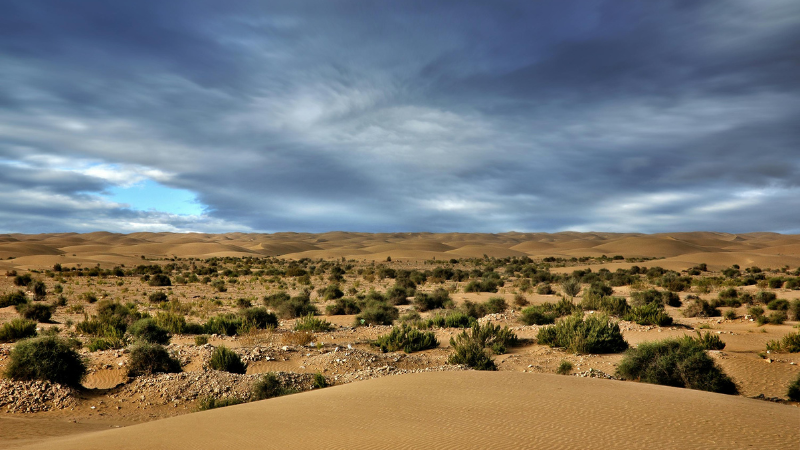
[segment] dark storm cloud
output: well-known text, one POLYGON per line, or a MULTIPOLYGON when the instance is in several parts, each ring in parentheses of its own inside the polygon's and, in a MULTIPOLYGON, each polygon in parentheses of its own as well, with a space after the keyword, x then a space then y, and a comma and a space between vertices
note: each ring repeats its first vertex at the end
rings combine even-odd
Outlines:
POLYGON ((100 229, 242 230, 477 231, 592 229, 647 232, 695 229, 800 231, 800 221, 791 211, 800 190, 800 7, 794 1, 762 2, 472 2, 246 2, 188 1, 158 2, 46 1, 10 3, 0 15, 0 219, 6 231, 54 231, 100 229), (195 193, 207 212, 199 217, 136 211, 101 197, 109 188, 144 178, 195 193))

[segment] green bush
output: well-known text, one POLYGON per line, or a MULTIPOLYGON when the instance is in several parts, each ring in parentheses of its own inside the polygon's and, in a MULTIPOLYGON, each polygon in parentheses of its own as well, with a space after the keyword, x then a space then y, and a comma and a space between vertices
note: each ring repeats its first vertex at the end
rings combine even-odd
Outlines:
POLYGON ((186 331, 187 323, 183 315, 170 312, 159 311, 154 318, 156 324, 173 334, 182 334, 186 331))
POLYGON ((336 300, 333 304, 326 306, 326 315, 351 315, 360 313, 361 309, 358 305, 355 299, 349 298, 341 298, 336 300))
POLYGON ((207 344, 209 340, 209 339, 207 335, 198 335, 196 336, 195 337, 194 342, 196 346, 202 346, 207 344))
POLYGON ((656 325, 660 327, 672 325, 673 319, 664 309, 664 307, 659 304, 653 303, 647 303, 647 304, 632 307, 623 317, 624 320, 631 321, 641 325, 656 325))
POLYGON ((579 312, 563 319, 554 325, 543 328, 539 331, 538 339, 541 344, 564 348, 575 353, 615 353, 623 351, 628 348, 628 343, 623 338, 617 323, 613 322, 606 316, 599 314, 590 315, 584 319, 579 312))
POLYGON ((35 280, 28 284, 28 288, 33 294, 34 300, 41 301, 45 299, 46 295, 46 286, 43 282, 38 280, 35 280))
POLYGON ((767 305, 768 310, 789 311, 790 304, 788 300, 784 299, 776 299, 771 301, 767 305))
POLYGON ((38 322, 46 323, 50 321, 54 309, 52 306, 38 302, 34 302, 17 305, 17 310, 24 318, 38 322))
POLYGON ((565 296, 572 298, 579 294, 581 287, 581 282, 576 278, 572 277, 565 280, 561 283, 561 289, 565 296))
POLYGON ((37 322, 30 320, 20 318, 16 318, 4 324, 0 329, 0 343, 10 342, 14 342, 18 340, 36 336, 37 322))
POLYGON ((397 282, 393 287, 388 290, 385 295, 387 301, 394 305, 403 305, 408 304, 408 297, 412 297, 416 294, 416 290, 412 287, 408 287, 404 286, 397 282))
POLYGON ((149 375, 159 373, 174 373, 181 372, 180 362, 170 356, 168 352, 162 345, 139 341, 131 347, 128 365, 128 376, 133 377, 144 375, 149 375))
POLYGON ((485 311, 489 314, 496 314, 505 312, 508 308, 506 301, 501 297, 490 297, 488 301, 485 304, 485 311))
POLYGON ((683 313, 685 317, 717 317, 721 315, 720 310, 705 300, 699 298, 694 300, 685 308, 683 313))
POLYGON ((92 352, 123 348, 127 345, 124 338, 104 337, 95 337, 90 340, 86 346, 88 350, 92 352))
POLYGON ((777 296, 775 293, 767 291, 760 291, 755 295, 754 300, 758 302, 765 304, 777 298, 777 296))
POLYGON ((555 292, 552 287, 549 283, 544 283, 537 286, 537 294, 542 295, 551 295, 555 294, 555 292))
POLYGON ((161 291, 157 291, 152 293, 151 293, 148 298, 151 303, 162 303, 168 301, 168 297, 166 293, 161 291))
POLYGON ((782 352, 795 353, 800 352, 800 332, 795 332, 793 333, 789 333, 779 340, 772 340, 767 343, 767 350, 775 352, 782 352))
POLYGON ((209 363, 209 367, 215 370, 224 371, 234 373, 242 374, 246 373, 246 365, 241 360, 238 354, 224 346, 218 346, 212 353, 211 358, 209 363))
POLYGON ((86 372, 86 365, 80 356, 74 349, 70 342, 55 336, 46 336, 20 341, 11 351, 9 361, 6 367, 6 376, 15 380, 40 380, 53 382, 71 386, 79 386, 86 372))
POLYGON ((390 333, 377 338, 375 345, 379 347, 382 352, 394 352, 402 350, 406 353, 411 353, 437 347, 439 343, 433 332, 425 332, 404 324, 402 326, 394 327, 390 333))
POLYGON ((278 326, 278 319, 276 315, 266 310, 266 308, 260 307, 252 307, 241 310, 239 314, 240 314, 244 322, 259 329, 274 328, 278 326))
POLYGON ((789 384, 787 392, 787 396, 790 401, 800 402, 800 375, 793 381, 793 382, 789 384))
POLYGON ((321 298, 322 296, 324 300, 333 300, 338 299, 344 297, 344 293, 337 284, 333 284, 327 286, 320 294, 321 298))
POLYGON ((630 307, 624 297, 601 296, 588 290, 584 294, 580 304, 579 305, 581 309, 586 310, 600 311, 606 314, 620 317, 627 313, 630 307))
POLYGON ((312 388, 316 389, 320 389, 328 387, 329 385, 328 381, 326 379, 321 373, 318 372, 313 375, 313 379, 312 388))
POLYGON ((333 325, 329 322, 325 320, 317 318, 311 315, 308 315, 297 320, 294 327, 294 331, 301 331, 324 332, 330 331, 333 329, 333 325))
POLYGON ((295 393, 297 391, 285 387, 276 374, 270 372, 264 375, 259 381, 255 383, 251 391, 251 400, 257 401, 295 393))
POLYGON ((527 325, 544 325, 553 324, 558 317, 558 314, 544 304, 542 305, 536 305, 525 308, 521 311, 520 321, 527 325))
POLYGON ((496 365, 489 355, 487 350, 482 347, 479 343, 472 340, 467 340, 455 343, 451 337, 451 345, 455 351, 448 357, 448 364, 463 365, 478 370, 485 370, 492 371, 496 370, 496 365))
POLYGON ((211 396, 209 396, 200 400, 198 407, 198 411, 203 411, 236 405, 244 403, 241 399, 233 397, 229 397, 221 399, 217 399, 211 396))
POLYGON ((558 367, 556 371, 557 374, 564 375, 568 375, 573 369, 573 365, 570 361, 562 360, 558 367))
POLYGON ((276 308, 280 305, 284 303, 290 301, 291 297, 287 292, 283 291, 276 292, 278 293, 265 296, 263 300, 265 306, 276 308))
POLYGON ((0 308, 11 306, 15 306, 27 303, 28 301, 27 297, 23 291, 18 290, 4 295, 0 296, 0 308))
POLYGON ((655 289, 649 289, 649 290, 633 292, 631 296, 631 306, 641 306, 652 303, 677 307, 681 306, 681 302, 679 296, 673 292, 667 291, 662 292, 655 289))
POLYGON ((693 339, 706 350, 720 350, 724 349, 726 345, 717 334, 707 333, 703 334, 698 331, 696 338, 688 337, 685 338, 689 339, 693 339))
POLYGON ((494 325, 487 323, 482 326, 476 322, 471 327, 469 331, 465 331, 450 340, 450 346, 456 347, 469 341, 477 343, 482 348, 490 349, 496 354, 501 354, 505 353, 508 347, 518 346, 519 342, 518 337, 506 327, 501 329, 499 325, 494 325))
POLYGON ((788 319, 797 321, 800 320, 800 299, 795 299, 790 302, 788 312, 788 319))
POLYGON ((172 284, 170 279, 167 275, 160 273, 154 275, 149 279, 148 284, 151 286, 171 286, 172 284))
POLYGON ((417 292, 414 298, 414 306, 416 310, 422 312, 434 309, 439 309, 452 306, 452 301, 448 291, 442 288, 438 288, 432 293, 417 292))
POLYGON ((399 311, 395 306, 382 302, 371 301, 367 303, 362 309, 361 313, 356 316, 355 322, 356 326, 363 325, 391 325, 399 316, 399 311))
POLYGON ((208 319, 204 325, 204 333, 209 334, 217 334, 221 335, 234 336, 238 334, 243 325, 242 318, 233 314, 221 314, 208 319))
POLYGON ((128 332, 137 339, 152 343, 166 345, 170 340, 170 336, 167 330, 159 326, 154 319, 146 318, 135 322, 128 328, 128 332))
POLYGON ((783 324, 787 319, 787 313, 784 311, 775 311, 768 315, 764 315, 757 317, 757 323, 759 326, 767 324, 778 325, 783 324))
POLYGON ((291 297, 289 300, 282 303, 275 308, 278 316, 285 319, 301 317, 309 315, 309 314, 314 315, 318 313, 317 308, 311 304, 310 297, 306 294, 291 297))
POLYGON ((417 326, 422 329, 439 328, 467 328, 472 326, 477 320, 461 311, 448 311, 445 315, 437 314, 427 319, 418 322, 417 326))
POLYGON ((726 394, 737 394, 738 390, 735 384, 714 362, 706 353, 704 347, 698 340, 690 338, 682 338, 653 342, 646 342, 633 349, 627 351, 617 370, 617 375, 623 379, 640 381, 648 383, 702 390, 726 394))
POLYGON ((473 292, 488 292, 493 293, 497 292, 498 288, 498 282, 492 279, 487 279, 480 281, 471 281, 464 287, 464 292, 468 293, 473 292))

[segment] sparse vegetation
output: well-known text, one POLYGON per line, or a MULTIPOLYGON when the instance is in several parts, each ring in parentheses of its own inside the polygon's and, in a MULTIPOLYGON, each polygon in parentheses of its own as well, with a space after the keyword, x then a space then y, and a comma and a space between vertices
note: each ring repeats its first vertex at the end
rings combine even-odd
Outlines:
POLYGON ((792 332, 794 333, 789 333, 779 340, 772 340, 767 343, 767 350, 774 352, 780 352, 795 353, 800 352, 800 332, 792 332))
POLYGON ((618 353, 628 348, 628 344, 622 336, 618 324, 612 321, 606 316, 600 314, 590 315, 584 319, 579 312, 563 319, 554 325, 542 328, 539 332, 538 337, 539 343, 553 347, 561 347, 575 353, 585 354, 590 353, 618 353))
POLYGON ((333 329, 333 325, 329 322, 325 320, 317 318, 311 315, 308 315, 297 320, 294 327, 294 331, 297 331, 327 332, 333 329))
MULTIPOLYGON (((251 393, 251 400, 255 401, 267 399, 295 393, 297 391, 285 387, 276 374, 271 372, 264 375, 253 387, 251 393)), ((317 378, 315 374, 315 382, 317 378)), ((321 378, 324 382, 324 377, 321 378)))
POLYGON ((559 365, 559 366, 556 371, 557 374, 564 375, 568 375, 573 369, 573 365, 570 361, 562 360, 559 365))
POLYGON ((128 364, 128 376, 134 377, 144 375, 149 375, 159 373, 174 373, 181 372, 181 367, 179 361, 173 358, 162 345, 141 341, 131 346, 128 364))
POLYGON ((12 342, 31 337, 36 336, 37 323, 34 321, 20 318, 16 318, 4 324, 0 328, 0 343, 12 342))

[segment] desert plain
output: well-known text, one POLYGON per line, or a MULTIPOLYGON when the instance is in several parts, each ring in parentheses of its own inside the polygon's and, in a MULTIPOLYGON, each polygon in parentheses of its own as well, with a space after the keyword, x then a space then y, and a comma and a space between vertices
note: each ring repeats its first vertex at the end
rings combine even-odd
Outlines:
MULTIPOLYGON (((732 234, 708 232, 655 234, 573 233, 434 234, 424 233, 128 234, 96 233, 84 234, 0 235, 0 296, 22 291, 26 304, 48 305, 51 317, 36 324, 37 334, 71 339, 88 368, 79 387, 0 378, 0 448, 577 448, 799 448, 800 407, 786 396, 788 388, 800 376, 800 355, 775 345, 798 331, 797 305, 800 301, 800 236, 771 233, 732 234), (618 373, 625 351, 587 352, 543 343, 539 331, 575 316, 608 316, 631 348, 668 339, 709 335, 725 346, 705 352, 736 385, 736 394, 730 395, 629 380, 618 373), (170 333, 164 348, 181 366, 171 373, 131 374, 134 321, 149 318, 170 333), (511 345, 484 350, 496 370, 478 370, 452 359, 459 336, 473 324, 502 326, 516 337, 511 345), (432 334, 436 343, 420 351, 380 348, 380 339, 405 326, 432 334), (617 298, 628 312, 649 293, 659 299, 659 322, 601 308, 602 298, 617 298), (245 363, 245 374, 212 369, 211 354, 224 345, 245 363), (115 308, 125 311, 128 329, 114 335, 87 324, 115 308), (254 389, 268 373, 282 385, 282 395, 253 401, 254 389), (256 309, 275 314, 278 323, 262 326, 244 319, 256 309), (377 302, 389 309, 387 321, 366 314, 377 302), (443 320, 458 315, 463 319, 459 327, 443 320), (223 318, 239 326, 214 328, 223 318), (240 404, 213 408, 208 405, 227 401, 240 404), (446 297, 442 305, 425 302, 446 297)), ((0 326, 19 319, 25 309, 12 305, 0 308, 0 326)), ((16 342, 0 343, 0 370, 7 370, 16 342)))

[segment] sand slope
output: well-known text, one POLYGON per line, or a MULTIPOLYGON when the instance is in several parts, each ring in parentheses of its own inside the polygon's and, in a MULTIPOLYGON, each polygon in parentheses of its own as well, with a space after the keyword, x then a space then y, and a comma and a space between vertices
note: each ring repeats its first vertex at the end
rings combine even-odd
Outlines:
POLYGON ((704 232, 656 234, 651 235, 623 233, 520 233, 514 232, 495 234, 467 233, 384 233, 380 234, 341 232, 315 234, 303 233, 248 234, 242 233, 215 234, 135 233, 127 235, 97 232, 85 234, 68 233, 36 235, 0 235, 0 268, 25 268, 35 261, 48 263, 87 264, 99 263, 103 266, 112 266, 115 259, 128 258, 127 264, 142 256, 149 258, 236 256, 329 259, 385 260, 389 256, 396 260, 422 260, 437 259, 524 256, 539 258, 550 256, 567 258, 585 256, 663 257, 653 264, 668 268, 684 268, 703 262, 716 270, 735 264, 767 267, 800 266, 800 236, 763 233, 735 234, 704 232))
POLYGON ((387 377, 322 390, 167 419, 124 428, 48 440, 27 449, 178 449, 257 448, 328 449, 423 448, 431 449, 468 448, 723 448, 796 448, 800 438, 800 408, 738 397, 644 384, 541 374, 469 372, 439 372, 387 377))

